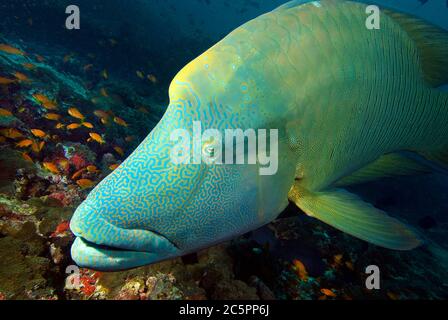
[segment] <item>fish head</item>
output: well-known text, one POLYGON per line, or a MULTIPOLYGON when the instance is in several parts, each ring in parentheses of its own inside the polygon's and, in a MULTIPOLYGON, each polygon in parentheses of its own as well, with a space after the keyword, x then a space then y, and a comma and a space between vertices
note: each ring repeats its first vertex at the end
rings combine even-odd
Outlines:
POLYGON ((293 183, 295 166, 292 162, 286 161, 289 152, 284 139, 271 132, 273 120, 248 107, 244 96, 249 90, 243 80, 236 85, 231 83, 238 76, 224 56, 217 60, 223 68, 230 65, 231 69, 219 70, 209 75, 206 70, 212 70, 212 61, 208 67, 203 59, 198 59, 179 73, 170 86, 170 103, 161 121, 126 161, 98 185, 76 211, 71 221, 71 229, 77 237, 72 247, 72 257, 79 266, 100 270, 121 270, 153 263, 191 253, 253 230, 273 220, 288 204, 287 194, 293 183), (249 138, 227 142, 226 130, 239 130, 247 133, 253 130, 256 139, 251 141, 260 147, 260 138, 264 140, 273 162, 275 157, 281 155, 279 166, 273 165, 273 172, 262 172, 267 166, 259 161, 256 145, 255 150, 249 146, 249 138), (268 129, 266 134, 259 134, 259 129, 268 129), (204 80, 215 77, 217 82, 204 80), (241 154, 243 161, 236 161, 241 154), (278 146, 274 145, 278 137, 278 146))

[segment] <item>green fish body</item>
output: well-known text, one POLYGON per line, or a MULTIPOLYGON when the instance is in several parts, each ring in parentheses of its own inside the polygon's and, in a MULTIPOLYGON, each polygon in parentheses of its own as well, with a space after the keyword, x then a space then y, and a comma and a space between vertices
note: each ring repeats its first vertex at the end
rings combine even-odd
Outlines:
MULTIPOLYGON (((170 104, 162 120, 135 152, 94 190, 76 212, 70 226, 77 238, 72 248, 72 257, 81 266, 109 270, 123 269, 152 263, 193 252, 239 235, 269 223, 292 201, 306 213, 354 236, 384 247, 400 250, 413 249, 421 243, 419 236, 409 227, 343 189, 344 186, 395 175, 405 175, 427 172, 433 168, 444 168, 448 162, 448 94, 436 88, 448 81, 448 33, 415 18, 382 9, 380 30, 366 28, 366 4, 349 1, 322 0, 304 4, 293 1, 240 27, 185 67, 174 79, 170 87, 170 104), (177 129, 193 130, 195 120, 208 129, 278 129, 278 170, 275 175, 259 175, 260 164, 174 164, 171 157, 171 150, 176 144, 169 136, 177 129)), ((199 148, 204 152, 217 146, 205 141, 199 148)))

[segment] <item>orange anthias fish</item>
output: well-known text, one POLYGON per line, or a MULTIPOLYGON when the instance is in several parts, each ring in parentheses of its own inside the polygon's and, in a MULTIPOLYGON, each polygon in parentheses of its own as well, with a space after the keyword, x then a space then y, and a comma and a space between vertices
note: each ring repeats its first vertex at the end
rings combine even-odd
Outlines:
POLYGON ((121 147, 117 146, 115 146, 114 149, 120 156, 124 156, 124 151, 121 147))
POLYGON ((74 173, 72 177, 72 180, 76 180, 77 179, 81 176, 84 171, 86 171, 86 168, 82 168, 84 169, 81 169, 74 173))
POLYGON ((1 129, 0 132, 1 135, 7 138, 14 139, 22 138, 23 136, 23 134, 21 132, 14 128, 10 128, 8 129, 1 129))
POLYGON ((57 123, 55 127, 57 129, 63 129, 65 126, 65 124, 61 123, 57 123))
POLYGON ((14 75, 15 78, 21 82, 29 82, 30 80, 26 75, 20 72, 15 72, 14 75))
POLYGON ((113 171, 117 169, 120 165, 121 164, 113 164, 109 166, 109 169, 113 171))
POLYGON ((32 145, 32 149, 35 153, 39 153, 42 150, 45 145, 45 141, 41 141, 40 143, 35 142, 34 141, 32 145))
POLYGON ((44 162, 43 164, 44 168, 51 172, 51 173, 56 174, 60 174, 60 172, 58 168, 54 163, 50 162, 44 162))
POLYGON ((21 65, 23 66, 23 67, 29 70, 32 70, 36 68, 36 66, 34 64, 30 63, 25 63, 21 65))
POLYGON ((0 108, 0 117, 5 117, 12 116, 12 114, 9 110, 2 108, 0 108))
POLYGON ((93 124, 92 124, 89 122, 83 122, 82 125, 87 128, 92 129, 94 128, 93 124))
POLYGON ((34 142, 34 141, 30 139, 27 139, 23 140, 17 143, 16 146, 20 148, 25 148, 31 146, 34 142))
POLYGON ((61 118, 61 116, 55 113, 48 113, 43 117, 49 120, 55 121, 59 121, 61 118))
POLYGON ((81 179, 76 182, 81 188, 85 189, 93 187, 95 183, 92 180, 88 179, 81 179))
POLYGON ((103 138, 97 133, 89 133, 89 135, 91 138, 93 140, 101 144, 104 144, 105 142, 103 138))
POLYGON ((114 117, 114 122, 119 125, 122 126, 127 127, 128 125, 124 120, 118 117, 114 117))
POLYGON ((329 289, 324 288, 320 290, 322 294, 323 293, 325 296, 330 297, 335 297, 337 296, 333 291, 329 289))
POLYGON ((305 266, 300 260, 296 259, 293 260, 293 265, 296 272, 300 279, 304 281, 307 281, 308 277, 308 273, 305 266))
POLYGON ((73 107, 68 110, 68 114, 73 117, 78 119, 83 120, 85 119, 85 116, 76 108, 73 107))
POLYGON ((18 55, 24 55, 26 54, 22 51, 16 48, 6 44, 0 44, 0 51, 2 51, 9 54, 18 55))
POLYGON ((34 99, 40 103, 45 109, 52 110, 56 110, 57 108, 57 106, 55 102, 50 100, 47 96, 44 95, 39 93, 34 93, 36 94, 33 94, 34 99))
POLYGON ((40 138, 44 138, 48 135, 45 132, 39 129, 32 129, 31 131, 34 136, 40 138))
POLYGON ((28 155, 29 154, 25 152, 21 154, 23 155, 22 156, 24 160, 29 162, 33 162, 32 158, 28 155))
POLYGON ((106 112, 102 110, 96 110, 93 112, 95 113, 93 114, 99 118, 106 118, 106 120, 109 116, 110 115, 106 112))
POLYGON ((0 77, 0 85, 8 85, 16 82, 16 80, 15 79, 11 79, 3 77, 0 77))
POLYGON ((69 130, 74 130, 80 128, 81 124, 75 123, 73 123, 67 126, 68 131, 69 130))
POLYGON ((341 265, 342 264, 343 256, 342 254, 338 254, 334 256, 334 260, 333 267, 336 267, 341 265))
POLYGON ((99 172, 99 171, 96 166, 92 165, 86 167, 87 171, 91 173, 95 173, 99 172))

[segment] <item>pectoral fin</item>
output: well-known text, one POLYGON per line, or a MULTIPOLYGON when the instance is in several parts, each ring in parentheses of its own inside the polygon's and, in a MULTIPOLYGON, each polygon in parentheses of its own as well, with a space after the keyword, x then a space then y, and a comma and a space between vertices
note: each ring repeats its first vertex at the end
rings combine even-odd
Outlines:
POLYGON ((384 212, 365 202, 357 196, 341 189, 335 189, 328 191, 314 193, 304 189, 296 183, 290 192, 289 197, 296 205, 308 215, 316 218, 336 228, 353 236, 382 247, 398 250, 408 250, 413 249, 420 245, 421 241, 415 232, 404 224, 389 216, 384 212))

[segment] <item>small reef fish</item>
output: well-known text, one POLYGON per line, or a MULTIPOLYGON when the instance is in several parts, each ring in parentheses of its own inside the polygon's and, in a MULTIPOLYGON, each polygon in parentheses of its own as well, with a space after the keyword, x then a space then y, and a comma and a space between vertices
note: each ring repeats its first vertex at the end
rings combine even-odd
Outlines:
POLYGON ((337 296, 333 291, 329 289, 324 288, 320 290, 322 294, 323 294, 328 297, 337 297, 337 296))
POLYGON ((0 117, 7 117, 12 116, 12 112, 6 109, 2 108, 0 108, 0 117))
POLYGON ((34 142, 34 141, 30 139, 27 139, 23 140, 17 143, 16 146, 20 148, 25 148, 31 146, 34 142))
POLYGON ((307 281, 308 279, 308 273, 305 266, 300 260, 296 259, 293 260, 293 265, 297 275, 298 275, 299 279, 300 279, 303 281, 307 281))
POLYGON ((141 71, 136 71, 137 76, 141 79, 145 79, 145 76, 143 72, 141 71))
POLYGON ((22 152, 22 157, 25 161, 32 162, 33 162, 33 160, 29 155, 28 153, 24 152, 23 154, 22 152))
POLYGON ((61 129, 65 128, 65 124, 61 123, 57 123, 55 127, 55 129, 61 129))
POLYGON ((81 127, 81 124, 75 123, 73 123, 67 126, 68 131, 69 130, 73 130, 77 129, 81 127))
POLYGON ((77 108, 71 107, 73 108, 69 108, 68 113, 71 116, 75 118, 80 120, 84 120, 85 118, 85 117, 77 108))
POLYGON ((60 168, 62 168, 62 170, 67 171, 70 167, 70 162, 66 159, 65 158, 58 160, 57 163, 60 168))
POLYGON ((54 163, 50 162, 44 162, 43 164, 44 168, 51 172, 51 173, 59 175, 60 174, 60 170, 58 168, 54 163))
POLYGON ((10 54, 15 55, 25 55, 25 53, 19 49, 16 48, 6 44, 0 44, 0 51, 10 54))
POLYGON ((43 149, 45 145, 45 141, 42 141, 38 143, 39 142, 34 141, 31 147, 33 151, 33 152, 38 153, 40 153, 42 149, 43 149))
POLYGON ((99 171, 96 166, 92 165, 88 166, 86 168, 89 173, 95 173, 99 172, 99 171))
POLYGON ((88 179, 79 179, 81 180, 77 180, 76 182, 81 188, 86 189, 93 187, 95 183, 92 180, 88 179))
POLYGON ((152 75, 148 75, 147 77, 150 82, 154 84, 156 84, 158 81, 156 77, 157 76, 152 75))
POLYGON ((113 164, 109 166, 109 169, 112 171, 116 170, 120 165, 121 164, 113 164))
POLYGON ((125 141, 129 143, 134 141, 135 139, 135 137, 131 136, 126 136, 125 139, 125 141))
POLYGON ((20 72, 15 72, 14 75, 15 78, 21 82, 29 82, 30 80, 26 75, 20 72))
POLYGON ((77 180, 83 173, 84 172, 86 171, 86 168, 83 168, 79 170, 74 173, 71 178, 73 179, 71 180, 77 180))
POLYGON ((113 119, 115 123, 121 126, 128 127, 128 124, 122 119, 118 117, 114 117, 114 119, 113 119))
POLYGON ((95 97, 91 99, 91 102, 94 104, 98 104, 101 100, 101 98, 97 97, 95 97))
POLYGON ((45 132, 39 129, 31 129, 32 134, 36 137, 40 138, 44 138, 48 135, 45 132))
POLYGON ((118 171, 107 176, 78 208, 71 221, 71 229, 77 238, 72 247, 72 257, 79 266, 103 270, 120 270, 157 262, 191 253, 246 233, 271 222, 292 202, 308 215, 352 236, 375 245, 395 250, 412 250, 422 244, 421 236, 412 228, 350 192, 347 186, 397 175, 413 175, 448 167, 448 93, 439 88, 448 82, 448 32, 415 17, 381 8, 381 28, 373 31, 366 28, 366 4, 357 1, 322 0, 307 3, 293 1, 250 21, 234 31, 190 63, 175 76, 169 88, 170 103, 161 121, 118 171), (277 147, 278 162, 272 157, 271 168, 264 172, 259 170, 260 164, 228 165, 210 164, 205 167, 191 163, 174 164, 171 155, 173 147, 170 133, 179 128, 190 128, 193 121, 200 121, 204 127, 222 130, 230 128, 261 128, 278 131, 277 147), (226 106, 219 109, 212 101, 226 106))
POLYGON ((115 146, 114 149, 120 156, 124 156, 124 151, 121 147, 117 146, 115 146))
POLYGON ((97 133, 89 133, 89 135, 93 141, 95 141, 99 143, 100 144, 105 144, 105 142, 103 138, 97 133))
POLYGON ((18 139, 23 137, 23 135, 21 132, 14 128, 9 128, 5 129, 0 129, 0 134, 5 137, 11 139, 18 139))
POLYGON ((45 114, 44 118, 48 120, 55 121, 59 121, 61 118, 62 117, 58 114, 54 113, 49 113, 45 114))
POLYGON ((16 82, 16 80, 15 79, 11 79, 3 77, 0 77, 0 85, 8 85, 16 82))
POLYGON ((55 102, 51 100, 46 96, 42 94, 38 93, 36 93, 32 95, 35 100, 46 109, 49 110, 56 110, 57 108, 57 106, 55 102))
POLYGON ((101 72, 101 76, 106 80, 108 79, 109 75, 108 76, 108 72, 106 69, 101 72))
POLYGON ((101 95, 104 97, 109 97, 109 95, 106 89, 105 88, 101 88, 100 91, 101 95))
POLYGON ((24 63, 22 66, 28 70, 34 70, 36 67, 34 64, 30 63, 24 63))
POLYGON ((109 118, 109 114, 106 112, 102 110, 95 110, 94 113, 94 115, 98 117, 99 118, 105 118, 105 119, 109 118))
POLYGON ((87 128, 92 129, 94 128, 94 125, 92 123, 88 122, 83 122, 82 125, 83 126, 87 128))

